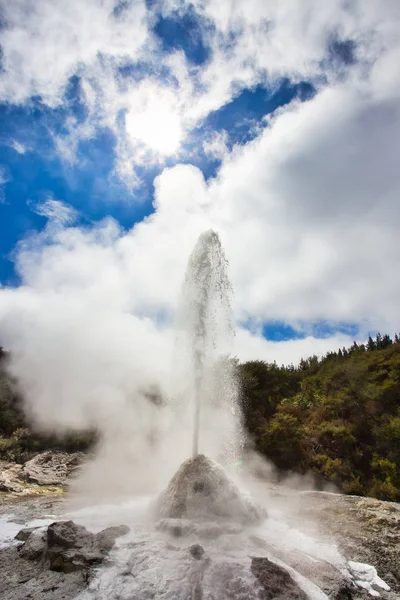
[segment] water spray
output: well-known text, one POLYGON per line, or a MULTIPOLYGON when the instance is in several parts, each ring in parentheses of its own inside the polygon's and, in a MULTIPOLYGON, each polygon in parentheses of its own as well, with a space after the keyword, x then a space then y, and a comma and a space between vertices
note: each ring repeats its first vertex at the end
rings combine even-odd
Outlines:
POLYGON ((192 446, 192 459, 199 455, 199 439, 201 426, 201 406, 205 400, 206 388, 205 381, 206 371, 218 353, 220 343, 234 336, 233 319, 231 305, 232 288, 228 277, 227 268, 228 264, 218 234, 211 230, 201 234, 191 254, 189 259, 182 290, 182 303, 179 327, 181 333, 185 340, 185 355, 193 384, 192 394, 194 412, 192 446))

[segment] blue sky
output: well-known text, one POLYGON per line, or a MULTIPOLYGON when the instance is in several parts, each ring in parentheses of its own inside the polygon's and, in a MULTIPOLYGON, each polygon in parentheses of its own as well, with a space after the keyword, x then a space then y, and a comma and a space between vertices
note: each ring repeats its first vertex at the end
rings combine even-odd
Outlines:
MULTIPOLYGON (((99 128, 91 138, 80 143, 76 151, 76 164, 66 164, 57 152, 54 135, 64 136, 66 122, 71 118, 84 121, 85 111, 80 100, 80 81, 75 77, 68 82, 63 108, 52 109, 43 104, 39 98, 31 98, 26 106, 1 105, 2 137, 0 151, 0 160, 7 180, 3 188, 3 200, 0 205, 2 229, 0 244, 0 265, 1 281, 6 284, 16 281, 11 251, 20 239, 32 230, 42 230, 48 220, 34 210, 50 196, 77 209, 83 222, 99 220, 111 214, 124 228, 130 228, 153 211, 153 180, 165 166, 188 162, 200 168, 206 179, 215 176, 221 163, 221 159, 205 155, 203 144, 211 132, 227 132, 226 145, 230 150, 235 145, 245 144, 256 136, 258 129, 266 126, 264 119, 275 110, 297 98, 304 101, 312 97, 314 90, 311 83, 303 82, 293 84, 285 77, 273 90, 260 85, 252 89, 241 90, 231 102, 212 112, 189 135, 183 146, 187 154, 168 158, 161 164, 151 164, 140 167, 140 183, 133 191, 115 177, 110 185, 114 167, 116 142, 114 133, 106 128, 99 128)), ((185 51, 188 59, 193 60, 193 44, 184 27, 191 24, 177 18, 168 20, 169 28, 173 22, 174 37, 166 30, 167 24, 154 28, 168 52, 175 46, 185 51)), ((206 61, 206 53, 202 51, 201 58, 206 61)), ((195 52, 196 64, 199 57, 195 52)))
MULTIPOLYGON (((330 10, 312 8, 309 14, 287 1, 280 11, 257 0, 247 15, 228 1, 199 3, 149 2, 72 2, 67 8, 59 1, 51 6, 40 0, 26 17, 27 0, 13 6, 3 5, 5 29, 0 76, 0 281, 4 289, 36 288, 50 273, 47 262, 50 248, 69 257, 68 235, 89 236, 112 218, 120 228, 111 250, 118 257, 119 247, 132 242, 132 262, 149 262, 148 282, 136 273, 128 288, 139 297, 137 314, 150 316, 173 309, 166 292, 177 297, 184 259, 202 226, 219 228, 229 256, 236 293, 238 323, 258 340, 249 342, 249 353, 258 351, 258 341, 295 342, 311 338, 326 342, 324 349, 380 329, 393 333, 397 327, 394 305, 368 289, 375 273, 382 290, 388 280, 387 256, 394 265, 397 176, 394 163, 397 147, 397 79, 390 77, 398 47, 390 33, 398 11, 357 10, 357 2, 334 2, 330 10), (370 235, 377 235, 377 257, 360 250, 370 235), (159 243, 162 252, 168 247, 168 276, 162 258, 151 253, 159 243), (37 269, 28 268, 28 253, 35 258, 37 269), (160 281, 159 295, 150 280, 153 276, 160 281), (174 248, 181 234, 183 248, 174 248)), ((388 295, 397 294, 390 281, 388 295)))

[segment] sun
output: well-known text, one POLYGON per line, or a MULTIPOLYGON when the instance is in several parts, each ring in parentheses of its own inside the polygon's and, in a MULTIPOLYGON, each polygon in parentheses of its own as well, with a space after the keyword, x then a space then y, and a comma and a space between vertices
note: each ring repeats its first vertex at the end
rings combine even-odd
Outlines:
POLYGON ((165 156, 169 156, 177 152, 183 136, 181 121, 179 114, 173 108, 168 100, 161 95, 158 99, 154 97, 131 107, 126 116, 126 129, 130 137, 135 141, 143 144, 149 148, 154 152, 165 156))

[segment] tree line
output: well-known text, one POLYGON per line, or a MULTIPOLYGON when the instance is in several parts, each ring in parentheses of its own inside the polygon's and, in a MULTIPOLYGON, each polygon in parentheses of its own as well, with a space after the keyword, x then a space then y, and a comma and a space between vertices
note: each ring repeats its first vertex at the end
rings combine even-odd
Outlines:
POLYGON ((400 337, 396 334, 393 341, 389 336, 378 333, 375 339, 370 336, 366 344, 353 343, 351 347, 328 353, 321 358, 314 356, 301 360, 298 367, 272 364, 261 361, 252 361, 239 365, 242 393, 241 398, 245 424, 256 449, 272 461, 279 469, 303 473, 311 471, 323 481, 333 482, 345 493, 373 496, 389 500, 400 501, 400 337))

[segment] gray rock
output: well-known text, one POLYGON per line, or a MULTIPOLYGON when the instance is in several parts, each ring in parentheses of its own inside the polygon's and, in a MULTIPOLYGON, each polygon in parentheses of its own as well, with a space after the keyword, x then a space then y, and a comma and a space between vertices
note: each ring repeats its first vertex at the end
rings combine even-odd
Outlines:
POLYGON ((23 491, 23 486, 19 483, 15 481, 4 479, 0 474, 0 492, 15 493, 19 493, 23 491))
POLYGON ((253 574, 259 582, 262 588, 259 594, 260 600, 307 600, 307 596, 299 587, 286 570, 264 557, 253 557, 251 564, 251 570, 253 574))
MULTIPOLYGON (((378 589, 383 598, 400 598, 400 532, 398 526, 400 519, 400 504, 370 498, 311 492, 296 495, 296 505, 298 512, 298 517, 305 526, 307 522, 319 522, 323 532, 331 538, 335 539, 342 554, 350 560, 366 563, 375 566, 379 575, 391 588, 390 592, 378 589)), ((358 590, 357 598, 361 596, 362 591, 358 590)), ((369 593, 365 592, 365 598, 369 593)))
POLYGON ((48 526, 47 534, 48 536, 48 544, 49 548, 57 547, 64 548, 81 547, 91 545, 94 535, 90 533, 87 529, 82 526, 77 525, 71 521, 62 521, 60 522, 55 522, 48 526))
POLYGON ((113 546, 117 537, 127 534, 129 530, 128 526, 111 527, 96 534, 91 533, 84 527, 76 524, 72 521, 53 522, 49 527, 20 530, 18 539, 27 539, 19 549, 21 557, 31 561, 42 559, 51 570, 66 573, 70 573, 81 570, 86 570, 91 566, 102 561, 113 546))
POLYGON ((199 544, 194 544, 190 546, 189 551, 192 556, 196 559, 199 560, 203 557, 204 553, 204 548, 199 544))
POLYGON ((127 534, 129 530, 128 526, 112 527, 108 528, 97 534, 92 534, 85 528, 76 524, 71 521, 55 522, 48 527, 47 534, 47 544, 46 557, 49 559, 50 569, 67 573, 87 568, 89 566, 101 562, 109 551, 113 546, 117 537, 127 534))
POLYGON ((95 543, 98 548, 103 552, 108 552, 114 546, 116 538, 126 535, 130 530, 128 526, 124 525, 110 527, 96 534, 95 539, 95 543))
POLYGON ((20 541, 27 541, 33 531, 34 531, 39 528, 37 527, 28 527, 30 528, 25 528, 20 530, 16 535, 14 539, 20 541))
POLYGON ((21 473, 21 477, 28 482, 44 486, 63 486, 67 484, 69 480, 81 463, 84 457, 84 453, 67 454, 69 453, 47 451, 36 456, 32 459, 24 464, 21 473))
POLYGON ((18 548, 20 556, 28 560, 37 560, 43 557, 46 551, 47 547, 47 532, 46 527, 40 527, 31 532, 26 541, 23 545, 18 548))
POLYGON ((73 600, 87 587, 87 575, 85 571, 79 571, 72 573, 66 574, 49 570, 44 562, 40 560, 25 560, 21 558, 17 548, 13 546, 0 551, 0 599, 5 600, 73 600))

